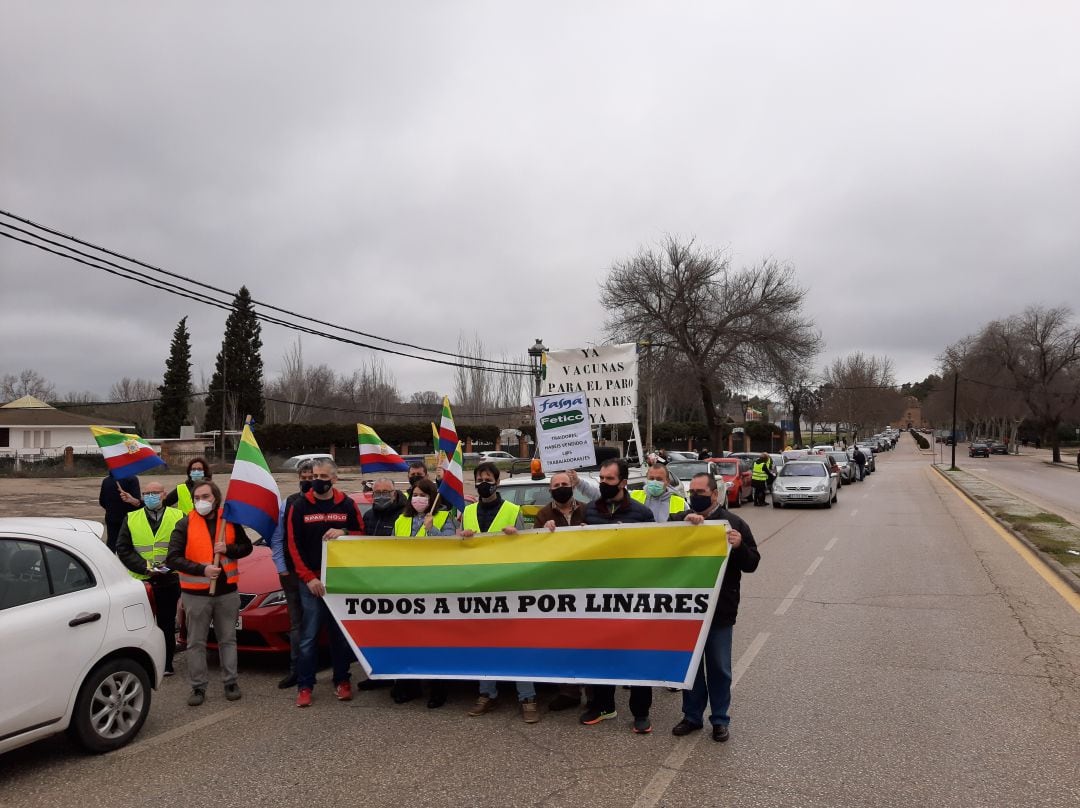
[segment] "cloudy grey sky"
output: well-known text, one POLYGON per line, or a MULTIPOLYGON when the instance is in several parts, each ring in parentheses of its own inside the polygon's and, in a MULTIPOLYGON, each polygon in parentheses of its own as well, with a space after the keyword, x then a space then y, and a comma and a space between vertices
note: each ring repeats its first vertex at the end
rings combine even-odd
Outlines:
MULTIPOLYGON (((453 350, 460 331, 478 331, 492 354, 520 354, 539 336, 552 348, 602 341, 604 316, 596 290, 609 265, 670 232, 729 250, 737 265, 772 257, 794 265, 826 344, 821 363, 855 350, 891 356, 899 381, 923 379, 942 348, 987 321, 1030 305, 1080 302, 1080 6, 1069 2, 770 3, 576 2, 280 3, 6 2, 0 27, 0 207, 175 271, 233 289, 247 283, 256 298, 382 335, 453 350)), ((63 391, 105 392, 121 375, 160 379, 171 333, 180 316, 191 317, 195 376, 212 371, 225 313, 156 292, 1 239, 0 374, 34 366, 63 391)), ((401 391, 450 390, 450 373, 441 367, 395 358, 390 363, 401 391)), ((365 362, 368 352, 306 337, 305 356, 349 372, 365 362)), ((294 334, 264 325, 264 362, 273 375, 294 334)))

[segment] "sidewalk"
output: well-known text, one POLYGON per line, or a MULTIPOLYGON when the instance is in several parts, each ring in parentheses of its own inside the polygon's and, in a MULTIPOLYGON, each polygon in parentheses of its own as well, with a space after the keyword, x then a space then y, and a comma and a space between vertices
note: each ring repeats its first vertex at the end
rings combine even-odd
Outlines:
POLYGON ((1075 591, 1080 592, 1080 526, 1069 522, 1057 514, 1050 513, 1018 495, 962 469, 950 471, 948 464, 933 463, 934 469, 1035 552, 1075 591))

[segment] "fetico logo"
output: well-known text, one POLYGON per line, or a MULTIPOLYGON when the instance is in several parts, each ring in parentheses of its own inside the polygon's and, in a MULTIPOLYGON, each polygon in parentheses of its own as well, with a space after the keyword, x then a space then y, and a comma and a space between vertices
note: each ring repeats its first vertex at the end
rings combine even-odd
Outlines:
POLYGON ((547 430, 568 426, 582 422, 585 418, 584 414, 579 410, 572 410, 542 417, 540 420, 541 428, 547 430))

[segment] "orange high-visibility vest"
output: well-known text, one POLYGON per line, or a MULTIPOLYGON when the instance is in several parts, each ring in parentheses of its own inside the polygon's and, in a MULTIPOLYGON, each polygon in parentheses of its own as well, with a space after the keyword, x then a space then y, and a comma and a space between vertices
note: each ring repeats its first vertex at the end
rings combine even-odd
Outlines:
MULTIPOLYGON (((213 563, 214 557, 213 546, 214 542, 210 534, 208 522, 193 509, 188 515, 187 536, 185 555, 187 559, 198 564, 209 565, 213 563)), ((184 591, 197 592, 208 592, 210 587, 210 579, 205 576, 190 575, 179 571, 181 587, 184 591)), ((236 559, 223 557, 221 567, 228 584, 235 584, 238 580, 238 564, 236 559)), ((224 540, 227 546, 235 543, 235 532, 233 524, 225 522, 224 540)), ((219 509, 218 520, 225 518, 219 509)))

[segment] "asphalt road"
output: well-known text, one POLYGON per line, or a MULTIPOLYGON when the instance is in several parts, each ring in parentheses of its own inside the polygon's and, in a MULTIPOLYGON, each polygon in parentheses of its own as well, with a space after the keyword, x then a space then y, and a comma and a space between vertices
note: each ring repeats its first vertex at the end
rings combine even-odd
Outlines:
MULTIPOLYGON (((989 482, 1003 487, 1053 513, 1057 514, 1080 526, 1080 477, 1075 460, 1075 453, 1070 450, 1063 450, 1063 464, 1052 464, 1050 449, 1021 448, 1021 455, 993 455, 989 458, 972 458, 968 456, 968 443, 957 445, 957 466, 989 482)), ((945 462, 949 463, 950 457, 946 451, 945 462)))
POLYGON ((735 634, 736 681, 730 743, 717 745, 702 733, 677 740, 668 732, 679 718, 679 695, 657 689, 651 737, 631 734, 625 691, 619 691, 620 718, 592 727, 579 726, 573 715, 545 712, 539 725, 525 725, 507 699, 499 711, 476 719, 464 715, 475 691, 462 684, 442 710, 428 711, 422 701, 394 706, 385 690, 361 693, 352 703, 337 703, 321 684, 313 708, 299 712, 274 684, 281 672, 278 662, 242 660, 243 701, 228 704, 215 686, 201 709, 187 708, 183 669, 157 693, 151 716, 137 742, 110 756, 87 757, 59 737, 0 757, 0 806, 278 805, 451 806, 1000 806, 1071 806, 1080 805, 1080 606, 1064 600, 976 509, 936 475, 907 435, 867 481, 843 488, 833 510, 742 507, 763 549, 761 569, 743 580, 743 604, 735 634))

